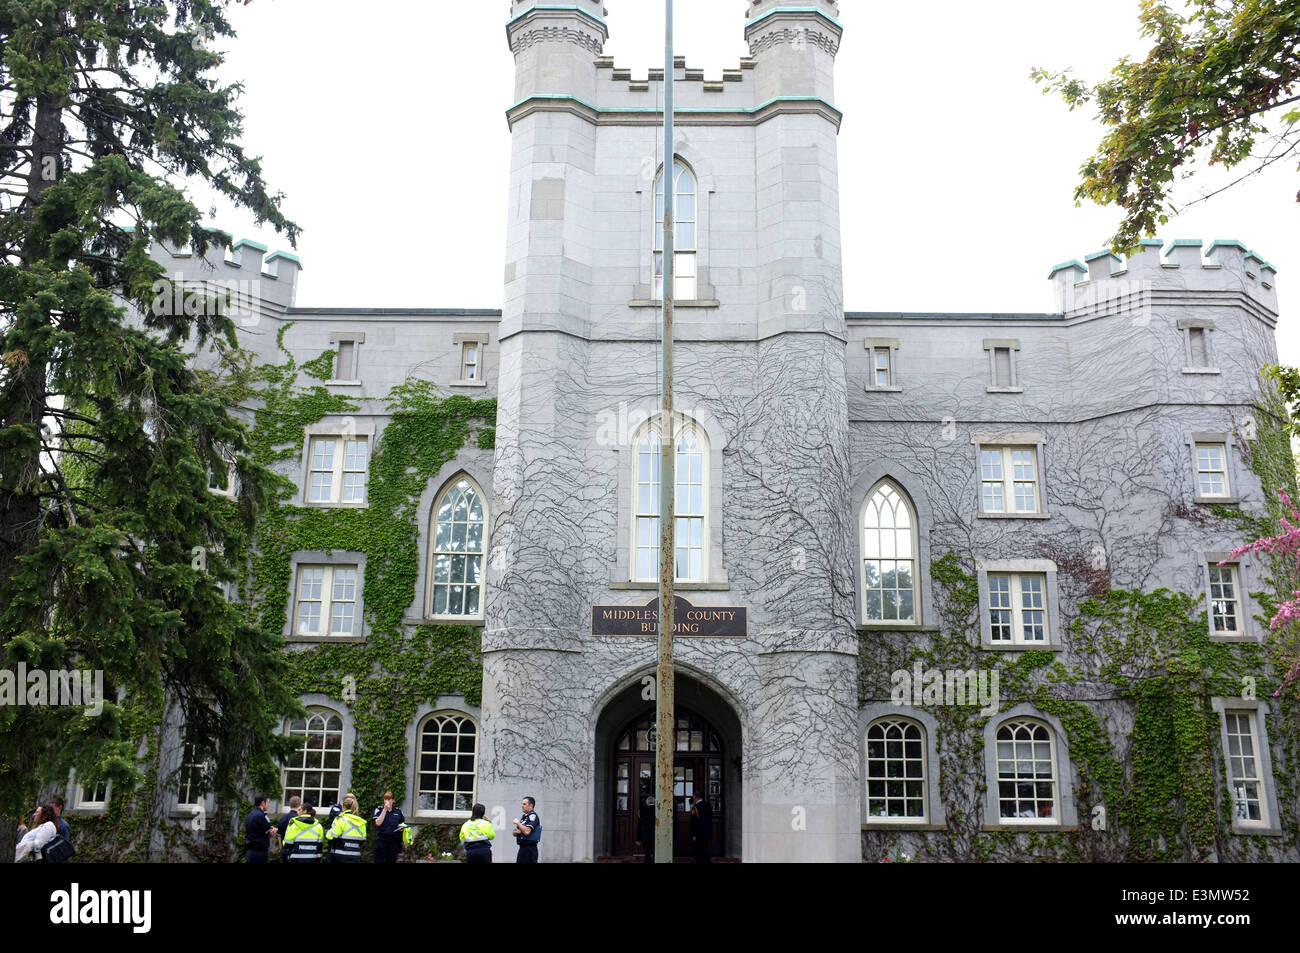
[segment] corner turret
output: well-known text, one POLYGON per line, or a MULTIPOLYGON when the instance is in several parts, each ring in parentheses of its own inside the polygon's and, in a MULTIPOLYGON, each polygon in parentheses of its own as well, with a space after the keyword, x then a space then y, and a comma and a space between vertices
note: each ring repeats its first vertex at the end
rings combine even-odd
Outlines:
POLYGON ((832 0, 750 0, 745 37, 754 60, 758 102, 763 102, 783 97, 816 97, 833 104, 834 92, 833 68, 843 31, 838 19, 838 4, 832 0))

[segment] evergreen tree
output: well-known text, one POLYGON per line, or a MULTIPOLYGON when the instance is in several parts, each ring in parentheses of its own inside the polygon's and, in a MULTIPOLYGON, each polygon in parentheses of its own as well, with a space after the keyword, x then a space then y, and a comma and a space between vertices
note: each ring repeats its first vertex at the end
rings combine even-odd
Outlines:
POLYGON ((243 457, 244 427, 230 414, 231 393, 193 370, 190 354, 198 347, 235 348, 235 327, 217 307, 153 308, 163 268, 148 255, 152 244, 191 245, 197 255, 229 239, 204 225, 178 182, 203 182, 294 241, 297 232, 265 185, 258 161, 242 149, 236 86, 221 86, 212 76, 220 57, 207 47, 234 33, 224 16, 229 0, 0 0, 0 482, 0 669, 102 669, 107 700, 98 716, 72 707, 0 705, 0 860, 12 857, 13 818, 28 812, 40 788, 75 767, 85 781, 112 780, 115 797, 137 784, 139 741, 160 715, 164 697, 180 706, 197 759, 209 762, 206 787, 233 796, 242 782, 270 783, 279 716, 297 706, 282 684, 282 647, 250 624, 218 584, 235 582, 270 475, 243 457), (209 472, 222 472, 232 459, 240 493, 233 501, 209 492, 209 472))

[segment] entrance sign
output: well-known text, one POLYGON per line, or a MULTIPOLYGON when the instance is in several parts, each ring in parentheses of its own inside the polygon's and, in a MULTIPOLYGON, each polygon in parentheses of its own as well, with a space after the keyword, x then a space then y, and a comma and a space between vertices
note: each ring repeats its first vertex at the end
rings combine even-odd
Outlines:
MULTIPOLYGON (((731 607, 695 606, 678 594, 674 603, 674 637, 747 638, 747 607, 731 607)), ((593 636, 655 637, 658 631, 659 613, 659 598, 654 598, 643 607, 618 605, 593 605, 591 619, 591 632, 593 636)))

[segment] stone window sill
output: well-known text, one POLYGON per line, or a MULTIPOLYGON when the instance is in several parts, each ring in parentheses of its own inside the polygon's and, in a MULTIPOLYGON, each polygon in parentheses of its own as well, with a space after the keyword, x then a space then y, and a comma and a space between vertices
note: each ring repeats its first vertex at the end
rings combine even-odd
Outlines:
POLYGON ((981 512, 977 514, 977 518, 982 519, 1020 519, 1041 520, 1050 519, 1051 513, 1007 513, 981 512))
POLYGON ((289 634, 284 636, 285 641, 289 643, 307 643, 316 644, 339 643, 366 643, 366 637, 354 635, 350 636, 322 636, 289 634))
POLYGON ((1029 833, 1037 831, 1060 832, 1076 832, 1080 829, 1078 825, 1065 825, 1053 823, 1023 823, 1021 824, 985 824, 980 828, 984 832, 1024 832, 1029 833))
POLYGON ((1006 387, 990 386, 985 389, 989 393, 1023 393, 1023 387, 1019 386, 1011 387, 1006 387))
POLYGON ((875 386, 868 384, 865 389, 868 392, 900 392, 904 389, 899 386, 875 386))
POLYGON ((1240 503, 1240 496, 1235 496, 1215 497, 1210 497, 1194 496, 1193 501, 1195 504, 1208 505, 1220 504, 1233 505, 1240 503))
POLYGON ((1258 644, 1259 639, 1252 635, 1243 633, 1225 635, 1211 634, 1210 639, 1211 642, 1225 643, 1254 643, 1258 644))
POLYGON ((1234 824, 1231 829, 1230 833, 1234 835, 1243 836, 1260 836, 1279 837, 1284 836, 1285 832, 1279 828, 1269 827, 1255 827, 1239 826, 1234 824))
POLYGON ((864 831, 877 831, 884 830, 905 832, 910 831, 914 832, 929 831, 948 831, 948 825, 910 822, 893 822, 886 820, 875 820, 862 823, 860 828, 864 831))
POLYGON ((1184 374, 1217 375, 1221 373, 1218 368, 1194 367, 1183 367, 1180 372, 1184 374))
POLYGON ((362 387, 363 382, 360 380, 329 380, 324 383, 330 386, 362 387))
POLYGON ((451 387, 486 387, 487 385, 486 381, 482 380, 460 380, 449 383, 451 387))
POLYGON ((856 627, 856 631, 860 633, 883 632, 937 632, 941 631, 941 626, 910 623, 901 623, 879 622, 872 622, 859 623, 856 627))
POLYGON ((449 625, 459 625, 482 628, 485 624, 485 618, 479 617, 435 616, 419 618, 407 618, 403 620, 405 624, 418 625, 432 624, 449 625))
MULTIPOLYGON (((691 300, 678 300, 674 302, 674 308, 720 308, 720 302, 715 299, 693 299, 691 300)), ((635 299, 629 302, 628 306, 632 308, 653 308, 657 309, 662 307, 662 301, 650 299, 635 299)))
POLYGON ((1064 651, 1064 645, 1049 643, 1036 645, 1026 644, 1006 644, 983 641, 980 647, 985 650, 1009 652, 1038 651, 1050 651, 1057 652, 1064 651))
MULTIPOLYGON (((730 591, 730 583, 705 583, 677 582, 674 587, 675 591, 730 591)), ((656 582, 631 581, 627 582, 612 582, 608 585, 611 590, 634 590, 657 591, 659 584, 656 582)))

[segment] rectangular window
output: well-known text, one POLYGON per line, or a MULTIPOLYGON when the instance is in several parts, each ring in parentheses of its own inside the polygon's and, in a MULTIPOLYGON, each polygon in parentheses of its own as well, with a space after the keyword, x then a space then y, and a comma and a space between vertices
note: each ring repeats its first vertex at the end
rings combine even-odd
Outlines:
POLYGON ((987 513, 1039 513, 1036 449, 1032 447, 980 447, 981 486, 981 511, 987 513))
POLYGON ((367 437, 358 437, 346 440, 341 437, 324 436, 311 439, 308 491, 307 501, 317 503, 341 503, 364 504, 366 497, 367 473, 367 437))
POLYGON ((1188 328, 1188 333, 1190 357, 1190 367, 1208 367, 1207 332, 1205 328, 1188 328))
POLYGON ((467 341, 462 344, 462 359, 461 380, 468 381, 479 381, 480 366, 479 351, 480 346, 478 342, 467 341))
POLYGON ((1227 460, 1226 445, 1222 443, 1196 443, 1195 447, 1197 492, 1198 497, 1230 497, 1229 483, 1227 472, 1227 460))
POLYGON ((342 340, 337 343, 337 353, 336 357, 334 379, 351 381, 356 379, 356 342, 349 340, 342 340))
POLYGON ((224 468, 209 469, 209 491, 217 495, 229 497, 234 497, 233 463, 227 463, 224 468))
POLYGON ((198 760, 195 745, 187 740, 184 746, 179 776, 178 795, 178 806, 194 806, 201 805, 203 800, 202 781, 205 765, 198 760))
POLYGON ((1238 635, 1242 633, 1242 628, 1237 567, 1231 563, 1223 566, 1212 565, 1208 566, 1210 591, 1210 609, 1213 635, 1238 635))
POLYGON ((327 566, 315 566, 299 565, 294 632, 301 636, 351 636, 359 633, 355 612, 359 579, 358 567, 349 565, 327 566))
POLYGON ((994 387, 1010 387, 1014 386, 1013 378, 1011 349, 1007 347, 993 348, 994 362, 994 387))
POLYGON ((1252 824, 1260 826, 1268 826, 1265 802, 1261 795, 1261 773, 1259 765, 1257 737, 1255 730, 1255 712, 1242 710, 1228 710, 1224 712, 1226 724, 1227 756, 1229 772, 1229 787, 1235 824, 1252 824))
POLYGON ((1048 630, 1046 596, 1046 577, 1042 574, 990 574, 987 578, 990 618, 990 638, 993 643, 1009 645, 1048 645, 1048 630))
POLYGON ((891 347, 874 347, 873 352, 873 374, 876 387, 892 387, 891 347))
POLYGON ((101 810, 106 808, 111 789, 110 782, 102 780, 89 786, 77 786, 77 805, 79 809, 88 810, 101 810))

